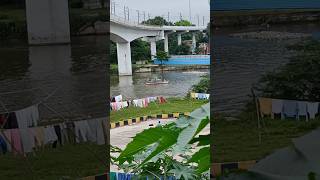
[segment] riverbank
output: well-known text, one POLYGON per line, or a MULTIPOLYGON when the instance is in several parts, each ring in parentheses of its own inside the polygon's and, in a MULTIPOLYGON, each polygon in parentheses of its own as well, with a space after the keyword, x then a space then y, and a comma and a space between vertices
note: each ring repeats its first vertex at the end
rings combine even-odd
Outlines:
POLYGON ((226 11, 210 11, 213 18, 213 23, 212 21, 211 27, 215 28, 220 27, 227 27, 244 26, 253 25, 280 24, 303 23, 318 22, 320 19, 320 9, 289 9, 284 10, 284 9, 278 10, 248 10, 226 11))
POLYGON ((89 144, 76 144, 74 145, 70 144, 54 149, 50 147, 39 150, 32 154, 30 154, 26 157, 14 155, 10 153, 5 155, 0 155, 0 179, 21 180, 21 176, 24 180, 39 179, 53 180, 62 179, 77 179, 95 174, 103 174, 106 170, 107 159, 106 158, 106 146, 104 145, 100 146, 88 143, 89 144))
POLYGON ((110 116, 110 121, 113 122, 117 122, 132 118, 140 117, 144 116, 162 114, 167 114, 181 112, 190 112, 198 108, 207 103, 208 103, 208 100, 199 100, 184 98, 167 98, 167 102, 163 104, 154 103, 150 103, 148 107, 145 108, 131 107, 117 111, 111 111, 110 116))
MULTIPOLYGON (((210 69, 210 65, 164 65, 161 69, 161 66, 159 65, 151 64, 141 65, 133 64, 132 66, 134 74, 135 73, 145 73, 152 72, 171 71, 188 71, 206 69, 210 69)), ((111 64, 110 67, 110 73, 113 74, 118 74, 118 68, 117 64, 111 64)))

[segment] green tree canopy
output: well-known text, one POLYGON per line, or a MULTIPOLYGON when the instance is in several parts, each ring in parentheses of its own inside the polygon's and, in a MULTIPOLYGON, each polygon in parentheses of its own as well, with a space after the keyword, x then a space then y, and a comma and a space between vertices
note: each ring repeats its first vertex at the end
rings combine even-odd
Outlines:
POLYGON ((170 22, 166 21, 163 17, 159 16, 154 17, 156 18, 149 19, 145 21, 142 22, 142 24, 150 25, 165 26, 169 26, 174 25, 170 22))
POLYGON ((174 23, 176 24, 173 25, 178 26, 195 26, 189 21, 185 20, 181 20, 174 23))

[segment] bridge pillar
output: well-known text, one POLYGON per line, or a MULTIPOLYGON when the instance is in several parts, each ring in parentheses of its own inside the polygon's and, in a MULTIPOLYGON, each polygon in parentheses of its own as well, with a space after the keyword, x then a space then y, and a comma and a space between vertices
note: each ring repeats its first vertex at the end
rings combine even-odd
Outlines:
POLYGON ((125 43, 117 43, 117 52, 118 64, 118 68, 119 76, 131 76, 132 74, 131 54, 131 52, 130 42, 125 43))
POLYGON ((151 59, 154 59, 154 55, 155 57, 157 52, 156 47, 156 40, 151 40, 150 44, 151 50, 151 59))
POLYGON ((178 40, 178 45, 182 45, 182 34, 180 33, 179 32, 177 36, 178 40))
POLYGON ((28 36, 28 40, 29 44, 35 45, 42 44, 53 44, 66 43, 70 43, 70 31, 69 16, 69 12, 68 1, 64 0, 26 0, 26 15, 28 36))
POLYGON ((194 55, 196 48, 196 35, 197 34, 193 33, 192 38, 192 52, 194 55))
POLYGON ((165 33, 164 46, 165 53, 166 51, 169 55, 169 46, 168 39, 168 35, 169 34, 165 33))

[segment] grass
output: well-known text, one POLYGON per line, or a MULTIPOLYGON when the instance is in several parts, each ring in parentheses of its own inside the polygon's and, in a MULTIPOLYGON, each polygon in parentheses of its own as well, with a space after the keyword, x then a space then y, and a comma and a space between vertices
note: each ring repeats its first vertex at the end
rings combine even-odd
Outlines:
POLYGON ((303 121, 285 120, 279 120, 265 119, 265 125, 261 129, 261 143, 259 143, 259 132, 257 126, 257 121, 249 120, 227 121, 223 119, 216 119, 213 123, 213 132, 212 141, 214 146, 213 159, 214 162, 233 162, 249 160, 260 160, 273 152, 277 149, 291 145, 292 139, 303 135, 320 126, 320 119, 307 122, 303 121))
POLYGON ((167 103, 163 104, 154 103, 150 103, 149 106, 145 108, 131 107, 117 111, 112 111, 110 114, 110 118, 111 122, 116 122, 127 119, 132 118, 143 116, 156 114, 160 114, 164 113, 165 114, 169 113, 182 112, 190 112, 200 107, 209 101, 205 100, 184 99, 174 98, 167 98, 167 103))
POLYGON ((34 155, 30 154, 27 158, 20 156, 15 156, 12 154, 0 155, 0 179, 20 180, 23 179, 27 180, 32 179, 44 179, 48 180, 69 179, 76 179, 88 176, 105 173, 108 168, 103 164, 107 164, 107 157, 106 146, 100 146, 93 144, 77 144, 73 145, 69 144, 55 149, 49 148, 42 150, 37 151, 34 155))

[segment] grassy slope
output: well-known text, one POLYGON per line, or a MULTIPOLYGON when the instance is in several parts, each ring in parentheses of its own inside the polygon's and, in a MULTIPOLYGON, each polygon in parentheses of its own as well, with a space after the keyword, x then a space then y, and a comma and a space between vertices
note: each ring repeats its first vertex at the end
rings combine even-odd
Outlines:
POLYGON ((110 115, 111 122, 116 122, 127 119, 132 118, 149 115, 166 113, 183 112, 190 112, 194 110, 208 102, 208 101, 199 100, 185 99, 169 98, 171 99, 167 99, 167 103, 163 104, 152 103, 146 108, 129 107, 129 108, 118 111, 112 111, 110 115))
POLYGON ((61 179, 61 177, 70 177, 67 179, 74 179, 103 173, 106 171, 106 167, 104 165, 99 159, 101 159, 107 162, 106 155, 106 146, 100 146, 92 144, 77 144, 75 145, 67 145, 54 149, 50 148, 37 152, 35 156, 29 155, 31 156, 27 157, 28 161, 23 157, 19 156, 15 156, 11 154, 1 155, 0 158, 0 179, 17 180, 26 179, 24 180, 35 179, 39 179, 54 180, 61 179), (99 158, 95 158, 93 151, 99 158))
POLYGON ((265 121, 266 125, 262 129, 262 141, 260 145, 259 140, 259 132, 257 129, 257 121, 237 121, 215 120, 213 127, 213 142, 215 150, 214 151, 214 162, 235 162, 245 160, 258 160, 262 158, 271 153, 277 149, 291 145, 291 139, 297 137, 301 136, 320 126, 320 120, 314 120, 308 123, 300 121, 284 120, 272 120, 270 119, 265 121))

